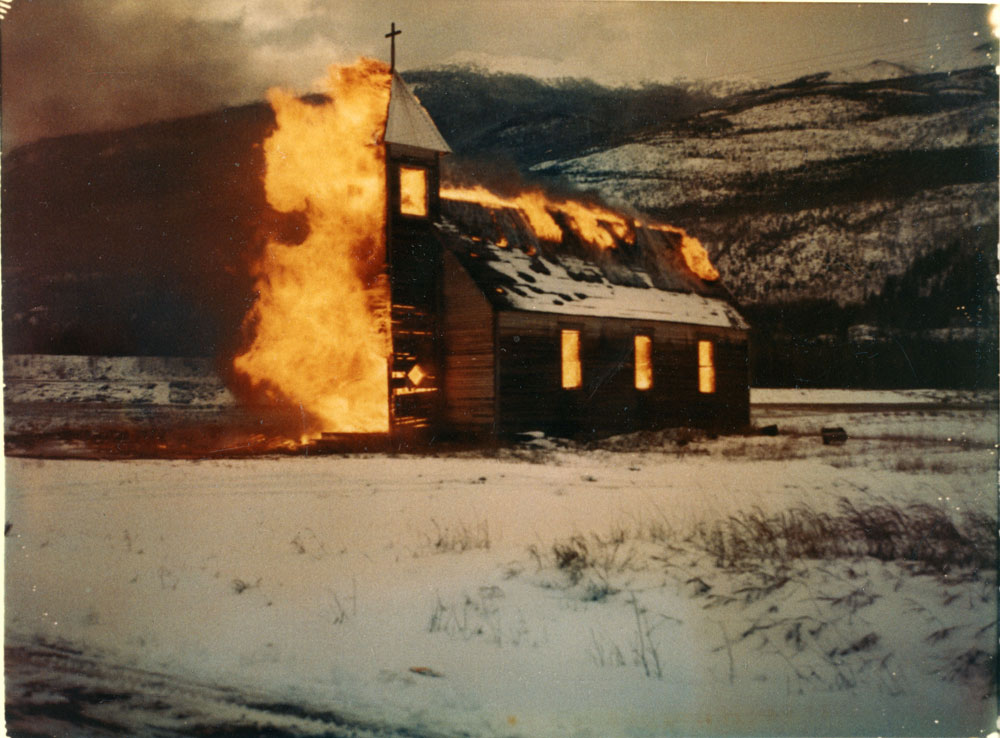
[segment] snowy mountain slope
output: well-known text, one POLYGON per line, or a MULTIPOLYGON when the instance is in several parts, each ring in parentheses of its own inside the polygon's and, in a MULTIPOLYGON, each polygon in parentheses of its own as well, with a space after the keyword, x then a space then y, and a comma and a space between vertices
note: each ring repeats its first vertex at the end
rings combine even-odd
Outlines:
POLYGON ((566 160, 544 162, 531 167, 536 174, 565 177, 585 188, 597 188, 607 198, 650 210, 677 210, 688 204, 702 210, 724 203, 752 183, 752 179, 783 174, 808 174, 820 181, 829 178, 831 173, 802 169, 814 164, 887 153, 969 150, 971 157, 996 143, 996 117, 992 101, 985 93, 962 93, 977 101, 973 107, 938 111, 927 115, 872 118, 872 104, 861 100, 820 95, 772 100, 726 112, 715 110, 695 116, 685 127, 637 138, 628 143, 566 160))
POLYGON ((544 158, 573 156, 590 147, 603 146, 650 127, 677 120, 712 107, 719 99, 710 89, 681 82, 674 84, 651 83, 637 87, 606 87, 588 79, 568 78, 544 79, 518 74, 489 72, 479 67, 449 66, 441 68, 406 72, 405 77, 433 118, 455 153, 460 157, 487 158, 513 162, 523 170, 544 158))
POLYGON ((826 79, 831 82, 868 82, 880 80, 910 77, 919 74, 919 70, 909 66, 885 60, 876 60, 864 65, 841 69, 830 74, 826 79))
POLYGON ((684 77, 676 77, 670 83, 691 92, 699 92, 718 99, 726 98, 733 95, 766 88, 769 84, 759 79, 746 77, 723 77, 708 79, 691 79, 684 77))
MULTIPOLYGON (((981 284, 992 272, 997 216, 997 83, 991 66, 944 74, 921 73, 894 63, 877 61, 857 68, 704 100, 703 110, 676 110, 669 118, 651 109, 636 117, 640 103, 611 110, 590 104, 569 119, 556 116, 557 100, 571 88, 546 87, 546 104, 532 118, 516 115, 514 102, 525 88, 505 81, 500 98, 507 101, 489 113, 496 125, 480 137, 463 138, 460 155, 507 155, 534 177, 598 192, 612 203, 641 210, 683 226, 703 240, 738 300, 749 307, 819 299, 844 307, 866 308, 883 293, 888 279, 907 279, 914 262, 958 241, 960 259, 979 262, 978 281, 967 293, 953 295, 951 313, 940 306, 918 326, 990 328, 981 318, 996 306, 991 290, 982 293, 981 284), (955 307, 973 303, 979 319, 955 326, 955 307), (558 155, 566 143, 589 148, 572 156, 558 155), (607 116, 620 123, 612 135, 607 116)), ((421 93, 433 116, 450 122, 456 98, 465 99, 471 78, 454 70, 447 80, 440 72, 420 77, 421 93)), ((472 126, 487 113, 473 104, 456 126, 472 126)), ((965 263, 944 265, 945 270, 966 269, 965 263)), ((912 325, 887 326, 900 330, 917 329, 912 325)))
MULTIPOLYGON (((995 74, 988 68, 955 73, 851 82, 845 78, 821 75, 784 86, 735 96, 718 107, 610 147, 596 148, 578 157, 542 162, 531 168, 539 176, 563 179, 675 222, 701 238, 728 285, 744 305, 772 305, 822 299, 839 306, 863 308, 882 295, 889 279, 907 279, 916 262, 957 243, 953 262, 941 264, 941 270, 974 269, 965 293, 941 296, 929 280, 919 287, 924 296, 935 293, 935 315, 914 315, 914 322, 888 326, 897 330, 964 325, 989 329, 997 304, 988 285, 995 268, 997 221, 997 102, 995 74), (960 307, 973 303, 976 317, 968 319, 960 307)), ((882 67, 873 64, 866 69, 874 76, 882 67)))

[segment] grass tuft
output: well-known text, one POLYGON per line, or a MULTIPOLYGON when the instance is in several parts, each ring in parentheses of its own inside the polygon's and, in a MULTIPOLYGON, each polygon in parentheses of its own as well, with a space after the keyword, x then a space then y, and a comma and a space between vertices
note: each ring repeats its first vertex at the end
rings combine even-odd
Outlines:
POLYGON ((437 521, 432 519, 432 523, 435 529, 435 533, 429 537, 431 545, 437 552, 462 552, 470 550, 490 550, 491 541, 488 521, 483 520, 472 526, 463 523, 459 523, 452 526, 441 526, 437 521))
POLYGON ((698 525, 690 540, 714 557, 716 565, 724 568, 747 569, 765 560, 785 564, 796 559, 826 559, 870 556, 882 561, 904 561, 916 563, 926 572, 941 573, 957 568, 996 569, 996 523, 987 515, 968 511, 958 520, 953 519, 945 509, 924 503, 913 503, 905 506, 883 502, 861 505, 842 497, 834 514, 819 512, 806 505, 775 513, 765 513, 759 507, 735 514, 723 521, 698 525))
POLYGON ((529 552, 536 561, 540 570, 552 564, 567 577, 570 587, 580 586, 580 596, 585 601, 601 601, 621 591, 618 580, 623 574, 644 568, 641 546, 666 530, 655 521, 643 531, 622 525, 613 525, 605 537, 592 532, 588 537, 578 534, 552 544, 550 557, 543 554, 534 546, 529 547, 529 552))

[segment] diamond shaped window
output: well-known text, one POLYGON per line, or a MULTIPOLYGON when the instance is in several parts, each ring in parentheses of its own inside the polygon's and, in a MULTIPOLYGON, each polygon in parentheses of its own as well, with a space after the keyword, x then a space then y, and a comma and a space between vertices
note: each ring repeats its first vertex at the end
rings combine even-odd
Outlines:
POLYGON ((410 381, 415 386, 419 386, 428 374, 423 370, 419 364, 415 364, 406 375, 410 381))

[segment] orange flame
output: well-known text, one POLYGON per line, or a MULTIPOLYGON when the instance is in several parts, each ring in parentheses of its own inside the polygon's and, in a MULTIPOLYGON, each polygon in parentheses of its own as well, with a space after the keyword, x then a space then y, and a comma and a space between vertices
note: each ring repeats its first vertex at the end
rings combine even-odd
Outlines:
POLYGON ((630 221, 618 213, 600 206, 566 199, 555 199, 539 190, 528 190, 513 196, 502 196, 478 185, 473 187, 443 187, 440 192, 441 198, 476 203, 485 207, 514 209, 521 212, 539 240, 560 242, 563 236, 562 230, 551 214, 557 212, 563 214, 574 232, 580 239, 601 249, 615 248, 615 236, 630 243, 634 241, 634 232, 630 221))
POLYGON ((286 91, 273 90, 268 94, 278 126, 264 144, 266 160, 265 189, 269 203, 281 212, 305 211, 310 229, 305 242, 294 246, 271 241, 255 268, 259 298, 244 321, 255 337, 247 351, 234 359, 234 368, 272 401, 290 403, 308 417, 307 431, 370 432, 388 430, 387 358, 389 351, 388 284, 385 272, 385 160, 381 143, 388 106, 390 75, 385 63, 361 58, 355 65, 330 67, 326 90, 332 100, 315 106, 286 91))
MULTIPOLYGON (((472 187, 447 186, 441 189, 441 198, 475 203, 488 208, 505 208, 520 211, 538 239, 557 242, 562 241, 563 233, 552 213, 562 213, 570 227, 581 240, 602 250, 613 249, 616 244, 615 238, 630 244, 635 240, 634 227, 645 226, 681 237, 681 253, 689 269, 700 278, 707 281, 717 280, 720 275, 711 263, 702 243, 681 228, 663 224, 635 221, 607 208, 594 204, 566 199, 556 199, 539 190, 527 190, 512 196, 499 195, 477 184, 472 187)), ((500 236, 501 245, 507 246, 505 236, 500 236)))
POLYGON ((650 224, 648 227, 667 233, 675 234, 681 236, 681 253, 689 269, 702 280, 709 281, 719 280, 720 274, 712 264, 704 247, 698 239, 689 235, 683 228, 662 224, 650 224))

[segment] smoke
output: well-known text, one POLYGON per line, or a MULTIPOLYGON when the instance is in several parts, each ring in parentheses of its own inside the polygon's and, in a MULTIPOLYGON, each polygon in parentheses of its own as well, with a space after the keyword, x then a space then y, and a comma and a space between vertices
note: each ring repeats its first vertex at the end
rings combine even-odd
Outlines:
POLYGON ((121 127, 140 122, 194 113, 243 98, 249 87, 245 69, 246 56, 238 42, 238 27, 234 21, 179 22, 154 5, 140 11, 93 0, 76 0, 71 3, 38 0, 16 4, 2 26, 3 137, 5 150, 29 140, 72 132, 121 127))
POLYGON ((72 133, 127 127, 146 122, 189 115, 262 98, 267 88, 276 85, 305 88, 343 53, 333 41, 310 27, 284 3, 271 11, 241 3, 215 2, 207 5, 193 0, 145 0, 141 4, 125 0, 24 0, 15 4, 2 25, 3 147, 6 151, 35 139, 72 133))
POLYGON ((16 0, 0 26, 2 37, 3 142, 5 150, 41 137, 110 128, 216 109, 224 105, 261 99, 270 86, 309 91, 331 63, 352 61, 360 55, 388 56, 384 34, 391 20, 405 30, 400 64, 403 71, 458 61, 480 61, 492 69, 596 79, 610 85, 653 80, 741 77, 752 69, 755 77, 780 76, 779 70, 824 71, 831 56, 855 60, 845 49, 913 49, 895 61, 924 64, 923 49, 929 42, 972 29, 989 33, 986 5, 940 3, 904 6, 909 23, 898 22, 903 7, 892 4, 782 3, 741 4, 738 24, 730 23, 734 10, 728 3, 584 3, 516 1, 503 2, 436 0, 408 3, 385 0, 16 0))

